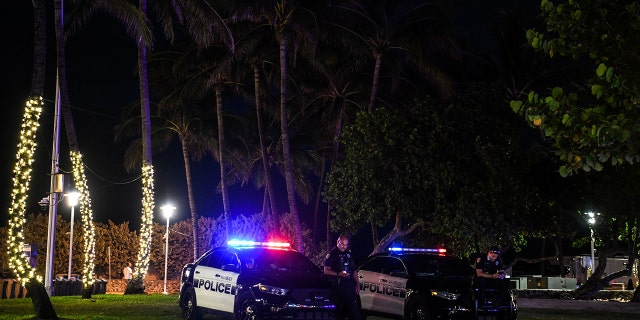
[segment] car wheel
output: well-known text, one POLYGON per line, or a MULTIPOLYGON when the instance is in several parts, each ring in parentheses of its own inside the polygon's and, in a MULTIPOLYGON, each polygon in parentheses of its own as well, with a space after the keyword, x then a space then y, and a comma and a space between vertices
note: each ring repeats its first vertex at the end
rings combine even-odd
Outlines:
POLYGON ((416 297, 416 298, 412 299, 408 302, 407 315, 405 318, 409 320, 429 320, 430 318, 428 312, 427 307, 424 300, 416 297))
POLYGON ((199 311, 197 306, 197 302, 195 292, 192 288, 185 290, 182 306, 182 313, 183 319, 188 320, 198 320, 202 318, 202 316, 199 311))
POLYGON ((262 318, 260 314, 254 298, 249 294, 245 294, 240 296, 238 300, 238 306, 235 313, 235 320, 261 320, 262 318))

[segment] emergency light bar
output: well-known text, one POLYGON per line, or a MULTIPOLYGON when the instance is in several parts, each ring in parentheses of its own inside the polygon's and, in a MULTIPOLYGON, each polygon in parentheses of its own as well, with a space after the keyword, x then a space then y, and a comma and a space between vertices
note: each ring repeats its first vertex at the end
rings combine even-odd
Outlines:
POLYGON ((392 252, 422 252, 437 253, 442 254, 446 253, 447 250, 444 248, 408 248, 394 247, 390 247, 388 250, 392 252))
POLYGON ((239 240, 233 239, 235 240, 229 240, 227 243, 228 246, 237 247, 254 247, 258 246, 267 247, 288 248, 290 247, 290 243, 286 242, 261 242, 246 240, 239 240))

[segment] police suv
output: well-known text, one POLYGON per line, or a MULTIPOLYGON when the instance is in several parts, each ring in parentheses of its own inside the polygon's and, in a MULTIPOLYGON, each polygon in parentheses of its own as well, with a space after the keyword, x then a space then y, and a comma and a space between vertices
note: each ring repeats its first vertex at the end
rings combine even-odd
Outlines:
POLYGON ((360 287, 359 298, 362 314, 367 315, 378 315, 401 319, 474 319, 475 314, 472 285, 473 268, 459 258, 445 255, 446 249, 412 249, 390 248, 388 252, 371 256, 358 268, 358 274, 360 287))
POLYGON ((303 254, 291 249, 288 243, 241 241, 230 241, 227 246, 209 250, 194 262, 186 265, 182 271, 179 303, 184 319, 200 319, 203 313, 214 313, 234 316, 237 320, 246 319, 334 319, 336 309, 335 296, 329 284, 323 277, 319 268, 303 254))

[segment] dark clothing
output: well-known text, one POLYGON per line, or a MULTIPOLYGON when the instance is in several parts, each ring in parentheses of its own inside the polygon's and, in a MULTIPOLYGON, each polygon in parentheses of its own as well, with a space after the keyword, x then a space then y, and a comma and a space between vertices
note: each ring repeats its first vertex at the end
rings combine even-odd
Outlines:
POLYGON ((488 258, 486 254, 477 259, 475 269, 480 269, 483 273, 488 274, 494 274, 499 272, 497 271, 501 271, 504 270, 504 265, 501 259, 499 258, 498 258, 494 261, 492 261, 488 258))
MULTIPOLYGON (((480 277, 476 275, 474 278, 474 288, 477 293, 476 297, 481 304, 487 304, 485 295, 487 289, 494 290, 498 290, 498 292, 504 292, 508 291, 509 280, 505 280, 500 278, 496 279, 491 279, 480 277)), ((480 270, 485 274, 491 275, 504 271, 505 267, 502 261, 499 257, 492 261, 491 261, 486 253, 478 258, 477 257, 475 269, 480 270)), ((488 300, 494 300, 502 297, 499 295, 495 297, 491 296, 488 300)), ((493 302, 499 302, 498 300, 493 302)))
POLYGON ((357 303, 356 288, 356 283, 352 276, 355 269, 356 269, 356 265, 350 250, 341 251, 336 247, 327 254, 325 259, 324 266, 329 267, 334 271, 339 273, 339 272, 343 271, 347 272, 350 276, 344 278, 331 276, 330 278, 335 289, 339 301, 342 306, 343 312, 348 313, 350 319, 357 320, 361 319, 357 303))
MULTIPOLYGON (((325 260, 324 265, 330 267, 334 271, 338 273, 344 271, 351 275, 356 268, 355 261, 352 255, 350 250, 341 251, 336 247, 327 254, 325 260)), ((352 277, 344 278, 332 277, 335 285, 342 281, 350 281, 355 283, 352 277)))

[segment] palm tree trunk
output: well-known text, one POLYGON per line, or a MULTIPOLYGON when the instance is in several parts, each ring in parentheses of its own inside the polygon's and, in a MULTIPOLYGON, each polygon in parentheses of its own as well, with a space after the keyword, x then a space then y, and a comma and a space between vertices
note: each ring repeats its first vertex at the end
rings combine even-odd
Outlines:
POLYGON ((290 212, 293 221, 298 252, 304 253, 304 246, 299 217, 296 202, 294 178, 290 147, 290 143, 288 121, 288 83, 287 60, 287 38, 286 34, 280 34, 280 74, 281 78, 280 107, 280 114, 281 132, 283 148, 283 157, 285 169, 285 178, 287 190, 287 195, 290 212))
POLYGON ((377 93, 379 85, 379 79, 380 71, 382 60, 383 55, 380 53, 376 53, 375 56, 375 64, 371 91, 369 105, 368 107, 368 111, 371 112, 374 110, 374 104, 377 97, 377 93))
MULTIPOLYGON (((340 143, 339 142, 341 134, 341 130, 343 122, 344 114, 346 107, 346 102, 342 99, 338 113, 334 129, 334 133, 332 149, 332 155, 331 160, 332 166, 338 161, 339 149, 340 143)), ((331 245, 329 241, 332 237, 331 236, 330 224, 331 218, 330 211, 331 213, 331 203, 329 200, 327 207, 327 213, 326 217, 327 221, 326 225, 327 229, 326 232, 326 236, 328 243, 330 249, 331 245)))
POLYGON ((181 136, 180 139, 182 148, 183 158, 185 169, 185 176, 187 184, 189 206, 190 210, 191 218, 192 229, 193 243, 193 256, 194 262, 199 256, 199 252, 198 219, 193 191, 192 179, 190 163, 188 149, 188 145, 186 140, 184 136, 181 136))
POLYGON ((90 204, 90 193, 84 170, 84 164, 81 155, 73 118, 66 76, 66 44, 64 32, 64 14, 63 5, 61 0, 55 1, 56 11, 55 25, 56 41, 57 65, 59 92, 60 92, 61 109, 65 126, 65 130, 70 151, 70 156, 72 160, 72 170, 76 191, 80 193, 80 212, 83 228, 83 235, 85 251, 85 259, 82 272, 83 276, 83 298, 91 298, 91 287, 93 283, 93 277, 95 253, 95 233, 92 210, 90 204))
MULTIPOLYGON (((34 20, 34 55, 32 77, 31 87, 29 100, 37 99, 42 100, 44 94, 45 80, 46 52, 46 0, 33 0, 34 20)), ((24 284, 29 292, 36 317, 42 319, 58 319, 48 294, 43 283, 32 278, 24 284)), ((23 217, 25 212, 22 212, 23 217)))
POLYGON ((34 16, 34 55, 32 77, 30 96, 33 97, 43 97, 44 93, 45 81, 46 51, 46 0, 33 0, 34 16))
POLYGON ((312 233, 313 235, 313 243, 316 243, 318 238, 317 233, 318 224, 319 208, 321 199, 322 189, 324 184, 325 172, 327 165, 327 152, 325 151, 322 155, 322 165, 315 199, 313 217, 312 233))
MULTIPOLYGON (((139 250, 136 265, 136 281, 130 281, 131 292, 139 292, 141 288, 144 288, 144 279, 148 270, 148 266, 150 257, 150 249, 152 230, 154 205, 152 148, 151 129, 151 120, 148 77, 147 62, 147 49, 141 38, 137 41, 138 59, 138 67, 140 98, 141 115, 142 123, 142 168, 143 172, 142 191, 142 213, 139 243, 139 250)), ((143 16, 147 17, 147 0, 140 0, 138 7, 143 16)))
POLYGON ((225 162, 224 152, 225 148, 224 141, 224 128, 222 107, 223 109, 222 100, 222 84, 215 84, 216 107, 218 130, 218 146, 220 169, 220 180, 223 204, 223 214, 225 221, 226 239, 229 240, 230 224, 229 218, 230 206, 228 195, 228 191, 226 185, 226 181, 225 177, 226 175, 224 162, 225 162))
POLYGON ((270 159, 264 141, 264 126, 263 126, 261 109, 262 109, 260 93, 260 71, 257 64, 253 62, 254 84, 254 90, 256 109, 256 113, 260 147, 265 178, 265 195, 268 196, 270 206, 271 214, 270 216, 273 224, 276 228, 274 229, 278 230, 280 225, 278 213, 276 207, 276 203, 272 179, 270 169, 270 159))

